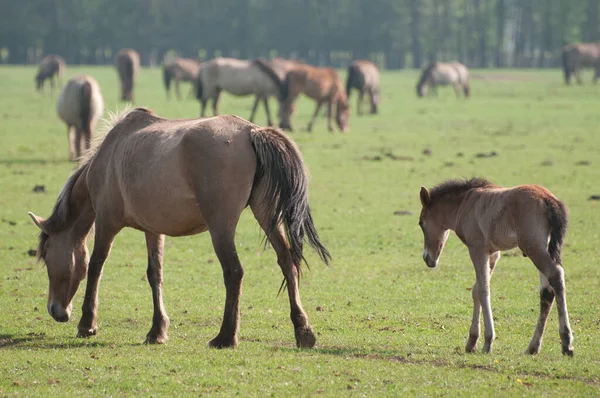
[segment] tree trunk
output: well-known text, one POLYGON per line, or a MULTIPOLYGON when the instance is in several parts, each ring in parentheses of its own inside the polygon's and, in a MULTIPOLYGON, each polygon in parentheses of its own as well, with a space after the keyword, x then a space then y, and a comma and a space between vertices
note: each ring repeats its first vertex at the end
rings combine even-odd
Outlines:
POLYGON ((419 28, 420 24, 420 19, 419 0, 411 0, 410 3, 411 13, 411 26, 412 48, 412 64, 413 68, 420 68, 422 61, 422 53, 419 28))
POLYGON ((496 38, 495 61, 495 65, 499 68, 504 66, 504 38, 505 16, 505 0, 496 0, 496 38))

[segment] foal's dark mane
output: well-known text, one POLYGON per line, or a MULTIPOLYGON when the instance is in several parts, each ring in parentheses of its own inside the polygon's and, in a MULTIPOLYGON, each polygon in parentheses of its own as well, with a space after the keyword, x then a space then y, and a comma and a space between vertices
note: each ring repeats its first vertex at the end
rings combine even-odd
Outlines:
POLYGON ((435 186, 429 191, 430 199, 432 201, 436 200, 436 199, 450 195, 457 195, 475 188, 481 188, 496 185, 485 179, 481 178, 473 178, 464 180, 454 179, 445 181, 435 186))
POLYGON ((430 75, 433 69, 437 64, 437 62, 432 62, 424 69, 418 82, 417 87, 420 87, 424 84, 426 80, 430 75))

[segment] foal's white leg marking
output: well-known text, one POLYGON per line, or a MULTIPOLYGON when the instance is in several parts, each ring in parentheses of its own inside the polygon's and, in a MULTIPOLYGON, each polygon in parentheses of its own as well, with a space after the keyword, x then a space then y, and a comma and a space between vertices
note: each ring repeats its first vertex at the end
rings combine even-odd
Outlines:
POLYGON ((534 334, 527 351, 528 354, 533 355, 538 354, 541 347, 543 334, 546 326, 547 318, 554 302, 554 292, 549 283, 547 278, 546 278, 541 271, 539 274, 540 278, 540 314, 535 329, 534 334))
POLYGON ((553 287, 555 291, 556 302, 559 318, 559 330, 561 338, 562 348, 562 353, 572 356, 573 352, 572 342, 573 338, 569 321, 569 319, 566 298, 566 294, 564 278, 564 272, 562 266, 558 265, 559 280, 553 283, 561 287, 557 289, 554 285, 553 287))
POLYGON ((490 256, 486 253, 476 249, 470 249, 469 251, 476 273, 476 277, 478 289, 478 294, 483 314, 485 343, 483 348, 483 352, 488 353, 491 351, 493 342, 495 335, 491 306, 490 291, 490 267, 489 269, 490 256))

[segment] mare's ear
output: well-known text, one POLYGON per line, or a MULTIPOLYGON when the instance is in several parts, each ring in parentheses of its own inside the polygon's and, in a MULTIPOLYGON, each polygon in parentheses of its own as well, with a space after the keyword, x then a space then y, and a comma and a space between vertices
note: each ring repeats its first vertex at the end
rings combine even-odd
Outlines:
POLYGON ((430 201, 430 197, 429 192, 426 188, 422 186, 420 192, 420 198, 421 202, 424 207, 428 205, 430 201))
POLYGON ((28 212, 28 214, 31 218, 34 223, 40 228, 40 230, 47 234, 48 234, 48 232, 45 226, 45 220, 42 218, 38 216, 37 216, 31 212, 28 212))

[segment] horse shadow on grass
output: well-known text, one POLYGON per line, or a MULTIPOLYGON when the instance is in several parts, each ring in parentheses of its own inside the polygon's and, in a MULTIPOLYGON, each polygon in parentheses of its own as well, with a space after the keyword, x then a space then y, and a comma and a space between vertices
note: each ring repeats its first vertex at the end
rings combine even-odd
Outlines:
POLYGON ((42 349, 59 349, 84 348, 104 347, 109 345, 108 343, 83 339, 70 339, 66 340, 48 336, 44 333, 36 333, 32 332, 24 335, 18 334, 0 334, 0 350, 13 349, 25 349, 25 350, 33 348, 42 349))

